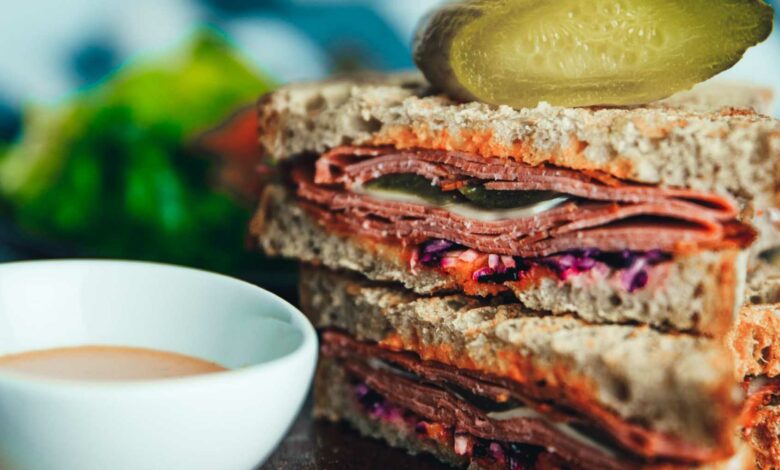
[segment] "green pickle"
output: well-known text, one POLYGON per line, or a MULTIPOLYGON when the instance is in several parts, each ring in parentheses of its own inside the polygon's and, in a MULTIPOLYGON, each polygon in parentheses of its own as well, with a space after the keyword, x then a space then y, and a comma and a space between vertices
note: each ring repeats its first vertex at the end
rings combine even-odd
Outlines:
POLYGON ((459 193, 455 192, 445 192, 437 186, 433 185, 431 181, 422 176, 414 174, 393 174, 382 176, 363 185, 367 189, 413 195, 418 197, 434 205, 443 205, 458 202, 461 200, 459 193))
POLYGON ((369 190, 396 193, 418 197, 433 205, 444 206, 451 204, 469 204, 482 209, 510 209, 530 206, 564 195, 551 191, 512 191, 488 190, 483 185, 478 183, 466 185, 455 191, 445 191, 431 183, 431 181, 422 176, 414 174, 393 174, 380 177, 365 184, 364 187, 369 190))
POLYGON ((459 192, 473 204, 481 208, 492 209, 511 209, 521 207, 527 207, 542 202, 562 196, 562 194, 551 191, 518 191, 488 190, 482 185, 468 185, 459 189, 459 192))
POLYGON ((748 48, 766 39, 772 30, 773 9, 761 0, 593 0, 472 0, 446 3, 421 24, 415 43, 415 61, 432 84, 457 98, 518 107, 532 107, 543 101, 560 106, 633 105, 661 99, 684 90, 733 66, 748 48))

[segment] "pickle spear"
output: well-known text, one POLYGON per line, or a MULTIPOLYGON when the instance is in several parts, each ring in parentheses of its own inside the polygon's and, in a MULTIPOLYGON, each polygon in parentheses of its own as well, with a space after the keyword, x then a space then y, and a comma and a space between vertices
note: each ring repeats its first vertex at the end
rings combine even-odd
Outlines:
POLYGON ((432 13, 419 27, 414 46, 415 61, 431 83, 455 98, 521 107, 532 107, 541 102, 562 106, 632 105, 658 100, 684 90, 729 68, 739 61, 748 48, 766 39, 772 30, 774 10, 761 0, 461 0, 447 3, 432 13))

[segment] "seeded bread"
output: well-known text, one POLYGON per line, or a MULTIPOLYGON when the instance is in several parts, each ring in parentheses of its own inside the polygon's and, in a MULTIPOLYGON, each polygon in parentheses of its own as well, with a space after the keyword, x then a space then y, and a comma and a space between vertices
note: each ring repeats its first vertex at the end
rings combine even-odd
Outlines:
MULTIPOLYGON (((576 312, 580 317, 593 322, 637 322, 682 330, 694 330, 721 335, 730 329, 742 298, 745 257, 733 249, 716 252, 705 252, 679 257, 652 272, 649 286, 630 294, 618 280, 619 274, 609 273, 605 276, 585 275, 563 282, 555 278, 545 278, 536 283, 515 291, 516 297, 529 308, 561 314, 576 312)), ((327 231, 298 206, 281 186, 268 186, 250 230, 267 254, 297 259, 307 263, 323 265, 330 268, 356 271, 373 280, 398 282, 419 294, 427 294, 455 289, 456 283, 452 277, 436 270, 420 267, 413 272, 396 247, 380 243, 368 243, 358 238, 345 238, 327 231)))
MULTIPOLYGON (((456 468, 466 468, 467 462, 464 458, 455 454, 452 446, 446 446, 431 440, 421 439, 411 426, 402 426, 371 418, 358 406, 354 399, 354 391, 348 382, 344 369, 331 359, 321 357, 315 380, 315 401, 314 414, 316 418, 337 422, 346 422, 365 436, 382 440, 391 446, 405 450, 413 455, 424 453, 432 455, 442 462, 456 468)), ((756 459, 750 446, 740 443, 737 454, 726 461, 694 468, 700 470, 745 470, 754 468, 756 459)), ((773 445, 772 449, 777 453, 779 445, 780 426, 774 421, 774 438, 759 440, 757 434, 749 436, 755 441, 756 449, 766 453, 767 445, 773 445)), ((780 467, 766 465, 772 462, 766 455, 760 455, 758 462, 764 464, 763 469, 776 469, 780 467)), ((470 466, 468 470, 480 470, 470 466)), ((776 465, 780 460, 775 460, 776 465)))
POLYGON ((452 448, 437 444, 433 441, 420 439, 415 432, 413 428, 399 425, 393 426, 379 420, 371 419, 358 405, 354 397, 354 391, 348 381, 345 371, 332 360, 328 358, 320 358, 314 384, 315 394, 314 417, 321 419, 326 419, 334 422, 345 421, 365 436, 383 440, 393 447, 401 448, 413 455, 424 453, 431 454, 439 460, 454 467, 465 468, 467 464, 466 459, 455 454, 452 448))
MULTIPOLYGON (((780 123, 746 108, 727 108, 705 112, 685 110, 708 108, 685 96, 639 108, 560 108, 544 104, 532 109, 515 109, 504 106, 495 107, 480 103, 458 103, 440 95, 430 95, 427 85, 417 74, 359 80, 348 78, 315 83, 288 85, 263 97, 258 104, 260 141, 265 152, 276 160, 285 160, 306 152, 319 152, 342 145, 393 145, 399 148, 419 147, 465 151, 488 156, 511 158, 534 165, 545 163, 581 170, 600 170, 619 178, 645 183, 733 194, 744 201, 753 201, 757 207, 773 207, 776 200, 776 188, 780 187, 780 123), (670 104, 684 107, 675 110, 670 104)), ((745 104, 751 105, 764 99, 749 98, 745 104)))
POLYGON ((655 107, 659 105, 694 112, 716 112, 724 108, 734 107, 751 109, 760 114, 773 115, 775 94, 772 89, 748 83, 728 81, 717 78, 696 85, 691 90, 679 93, 657 103, 651 103, 649 107, 655 107))
POLYGON ((773 377, 780 376, 780 265, 770 257, 765 257, 754 262, 748 275, 746 286, 746 304, 742 307, 728 340, 736 359, 736 371, 738 379, 748 376, 764 376, 773 377))
POLYGON ((773 377, 780 376, 780 304, 765 304, 761 305, 747 305, 743 307, 734 328, 729 337, 729 342, 736 359, 736 372, 738 377, 755 376, 762 376, 773 377))
MULTIPOLYGON (((585 383, 594 405, 607 409, 629 422, 644 423, 654 430, 707 446, 729 446, 740 406, 730 358, 719 341, 685 335, 663 334, 647 328, 613 325, 590 325, 572 317, 538 316, 517 304, 498 305, 463 296, 418 297, 398 288, 373 284, 325 270, 305 269, 301 276, 301 303, 303 310, 313 317, 320 328, 332 327, 347 331, 359 340, 378 342, 391 338, 406 349, 448 351, 452 360, 485 371, 509 370, 504 358, 511 356, 527 361, 534 377, 537 372, 551 385, 571 391, 573 384, 585 383)), ((436 356, 442 362, 450 359, 436 356)))

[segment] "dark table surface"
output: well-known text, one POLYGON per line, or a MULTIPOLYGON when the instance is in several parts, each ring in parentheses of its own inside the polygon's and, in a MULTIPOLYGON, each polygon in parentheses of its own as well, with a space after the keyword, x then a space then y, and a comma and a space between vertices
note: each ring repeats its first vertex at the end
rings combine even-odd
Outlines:
POLYGON ((301 413, 286 437, 266 463, 262 466, 262 470, 300 469, 305 470, 321 469, 326 470, 364 470, 378 468, 428 470, 445 470, 449 468, 427 455, 411 456, 401 450, 392 448, 377 440, 364 438, 344 424, 336 424, 311 420, 311 399, 306 402, 301 413))

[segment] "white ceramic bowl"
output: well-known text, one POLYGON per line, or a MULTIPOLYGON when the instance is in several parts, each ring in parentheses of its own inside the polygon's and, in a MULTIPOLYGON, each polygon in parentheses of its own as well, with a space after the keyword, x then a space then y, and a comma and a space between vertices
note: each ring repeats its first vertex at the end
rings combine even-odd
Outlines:
POLYGON ((0 468, 4 470, 29 469, 87 470, 96 469, 191 469, 248 469, 260 464, 280 441, 301 406, 310 383, 316 361, 317 339, 311 324, 294 307, 265 290, 231 278, 190 269, 155 264, 112 261, 49 261, 0 264, 0 355, 38 349, 89 344, 134 346, 177 352, 217 362, 234 370, 216 374, 142 382, 88 382, 53 380, 0 372, 0 468))

